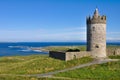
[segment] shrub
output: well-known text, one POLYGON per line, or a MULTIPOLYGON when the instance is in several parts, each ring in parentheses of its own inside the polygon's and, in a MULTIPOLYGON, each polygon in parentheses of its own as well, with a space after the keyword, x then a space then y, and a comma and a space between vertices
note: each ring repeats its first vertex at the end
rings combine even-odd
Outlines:
POLYGON ((67 52, 79 52, 81 50, 77 49, 68 49, 67 52))

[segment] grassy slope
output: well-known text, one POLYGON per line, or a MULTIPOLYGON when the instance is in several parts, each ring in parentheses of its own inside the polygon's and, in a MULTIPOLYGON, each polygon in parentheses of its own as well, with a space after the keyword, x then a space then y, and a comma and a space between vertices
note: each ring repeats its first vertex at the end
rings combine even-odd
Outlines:
MULTIPOLYGON (((9 75, 0 75, 0 80, 39 80, 35 77, 29 77, 21 76, 9 75)), ((43 80, 44 80, 44 79, 43 78, 43 80)))
MULTIPOLYGON (((83 68, 70 71, 62 73, 57 74, 54 76, 64 77, 68 77, 80 79, 93 79, 106 80, 104 79, 110 80, 111 79, 116 80, 120 79, 120 61, 116 62, 110 62, 98 65, 95 65, 88 67, 83 68)), ((111 56, 111 58, 115 58, 120 59, 120 56, 111 56)))
MULTIPOLYGON (((15 75, 18 74, 27 74, 42 73, 51 71, 59 69, 61 69, 74 66, 80 64, 87 62, 90 60, 90 61, 93 59, 88 58, 84 58, 76 60, 74 60, 67 62, 54 59, 50 58, 47 56, 35 55, 31 55, 33 56, 21 56, 5 57, 0 57, 0 78, 2 80, 22 80, 20 79, 25 80, 37 80, 37 78, 31 77, 26 77, 14 76, 15 73, 15 75), (7 76, 6 78, 6 75, 1 75, 2 74, 12 74, 12 76, 7 76)), ((99 76, 101 80, 105 79, 106 78, 114 78, 118 79, 120 75, 119 76, 120 70, 120 62, 110 62, 110 63, 99 65, 94 65, 90 67, 87 67, 82 69, 78 69, 74 71, 63 73, 57 74, 57 76, 63 76, 75 78, 81 79, 79 78, 93 78, 91 79, 95 78, 99 78, 99 76), (80 74, 81 73, 83 74, 80 74)), ((58 79, 42 78, 38 79, 41 80, 64 80, 62 79, 58 79)), ((60 47, 52 47, 53 50, 59 50, 61 48, 61 50, 65 49, 66 50, 65 48, 60 47)), ((111 56, 111 58, 116 58, 120 59, 120 56, 111 56)), ((82 45, 81 50, 85 50, 85 46, 83 46, 82 45)), ((112 48, 114 46, 108 46, 108 48, 112 48)), ((51 49, 51 47, 46 47, 49 49, 51 49)), ((70 47, 67 49, 71 48, 75 48, 73 47, 70 47)), ((71 80, 73 80, 72 78, 71 80)))
MULTIPOLYGON (((48 51, 65 51, 69 49, 80 49, 80 51, 85 51, 86 50, 86 46, 84 45, 82 46, 50 46, 41 48, 41 50, 45 51, 43 50, 48 51)), ((120 46, 116 46, 110 45, 106 47, 109 49, 111 49, 120 48, 120 46)), ((39 51, 39 48, 38 49, 39 51)))
POLYGON ((51 58, 47 56, 41 55, 33 55, 31 56, 22 56, 6 57, 0 57, 0 74, 32 74, 43 73, 52 71, 57 70, 58 70, 70 67, 84 63, 88 62, 92 60, 92 58, 89 58, 87 57, 75 60, 72 60, 67 62, 51 58))
POLYGON ((44 47, 41 49, 48 51, 65 51, 69 49, 80 49, 81 51, 85 51, 86 50, 86 46, 50 46, 48 47, 44 47))

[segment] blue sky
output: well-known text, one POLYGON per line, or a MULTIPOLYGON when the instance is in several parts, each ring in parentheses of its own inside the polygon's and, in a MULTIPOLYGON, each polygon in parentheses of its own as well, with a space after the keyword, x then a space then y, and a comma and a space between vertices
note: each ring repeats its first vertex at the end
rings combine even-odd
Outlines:
POLYGON ((118 0, 72 0, 0 0, 0 42, 31 42, 29 41, 36 42, 49 42, 54 41, 58 42, 63 41, 61 42, 72 41, 85 41, 86 39, 86 16, 93 15, 93 13, 97 5, 100 15, 106 15, 107 17, 107 40, 110 41, 120 41, 120 16, 120 1, 118 0))

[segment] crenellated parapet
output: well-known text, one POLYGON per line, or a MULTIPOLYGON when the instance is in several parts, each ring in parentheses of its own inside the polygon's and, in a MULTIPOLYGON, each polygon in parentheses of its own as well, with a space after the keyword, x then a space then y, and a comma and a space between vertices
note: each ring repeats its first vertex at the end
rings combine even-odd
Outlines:
POLYGON ((89 17, 91 16, 87 17, 86 21, 87 20, 86 22, 88 23, 86 24, 100 24, 98 23, 106 24, 106 16, 103 15, 103 16, 94 17, 96 16, 89 17))
POLYGON ((86 21, 87 19, 86 23, 87 21, 87 24, 100 24, 98 23, 106 24, 106 16, 105 15, 101 16, 100 17, 97 7, 96 9, 93 16, 91 17, 92 16, 87 17, 86 21))

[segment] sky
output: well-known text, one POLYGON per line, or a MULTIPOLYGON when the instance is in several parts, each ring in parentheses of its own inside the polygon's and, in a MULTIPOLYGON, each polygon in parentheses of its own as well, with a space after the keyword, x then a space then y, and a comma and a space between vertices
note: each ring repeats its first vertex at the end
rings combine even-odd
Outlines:
POLYGON ((120 1, 118 0, 0 0, 0 42, 77 42, 86 41, 86 17, 90 15, 91 16, 92 16, 94 12, 96 7, 98 8, 100 15, 106 15, 107 17, 107 41, 120 41, 120 16, 120 1))

